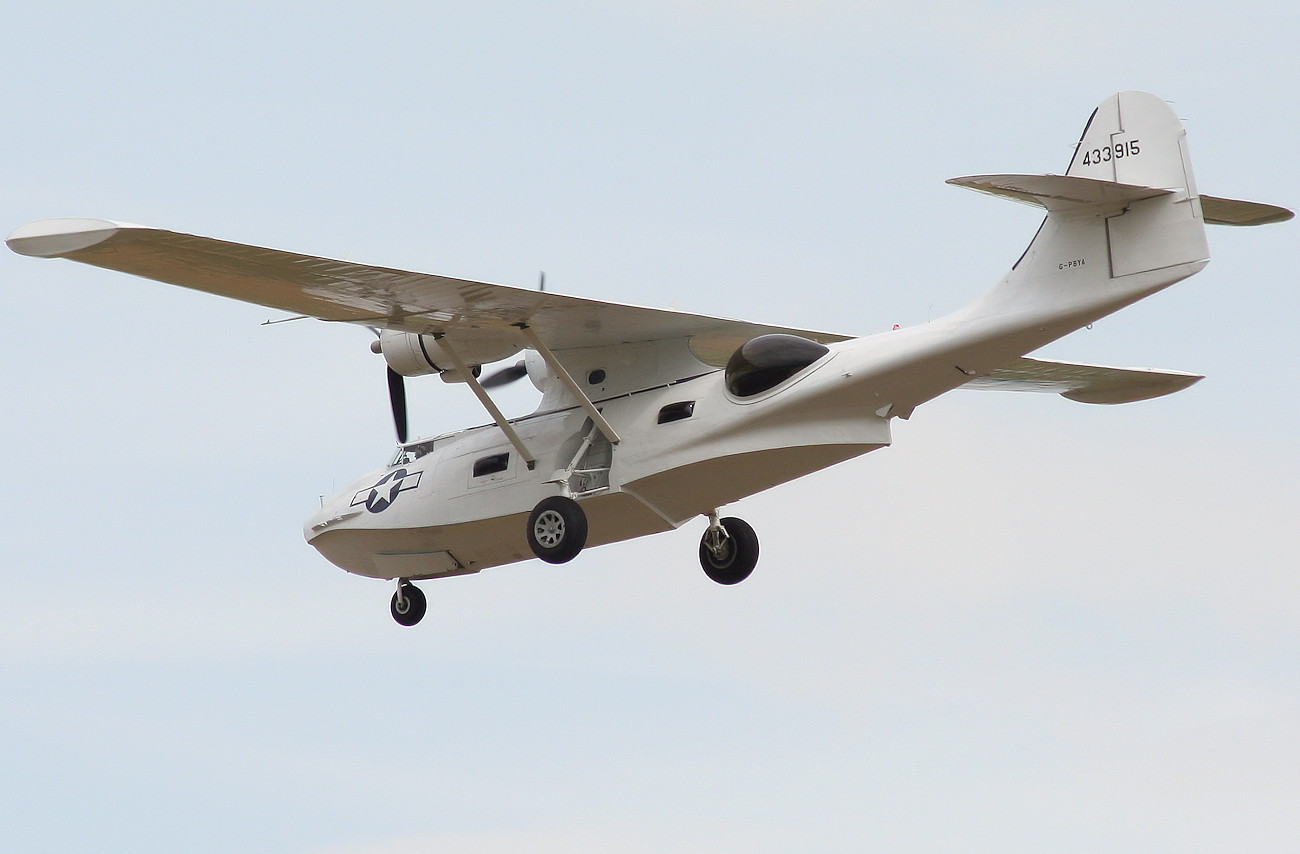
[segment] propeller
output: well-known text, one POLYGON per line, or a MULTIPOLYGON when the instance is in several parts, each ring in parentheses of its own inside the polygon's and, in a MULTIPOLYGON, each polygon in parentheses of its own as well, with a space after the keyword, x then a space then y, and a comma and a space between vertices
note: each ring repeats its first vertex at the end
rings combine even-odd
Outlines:
MULTIPOLYGON (((407 402, 404 377, 389 366, 387 370, 387 383, 395 430, 399 444, 404 444, 408 437, 408 425, 407 402)), ((486 388, 498 388, 514 382, 526 376, 528 372, 525 361, 521 359, 512 365, 499 369, 481 380, 481 387, 486 388)), ((371 342, 371 351, 377 354, 382 354, 383 350, 380 343, 381 333, 377 327, 367 327, 376 336, 376 340, 371 342)), ((544 271, 539 274, 538 291, 545 292, 545 275, 544 271)))
POLYGON ((480 381, 480 385, 484 388, 494 388, 501 387, 518 380, 527 375, 527 368, 524 360, 520 360, 513 365, 499 369, 480 381))
MULTIPOLYGON (((527 375, 527 368, 524 360, 520 360, 513 365, 499 369, 481 380, 480 383, 483 388, 498 388, 514 382, 527 375)), ((545 272, 541 271, 539 275, 538 292, 545 292, 545 272)))
MULTIPOLYGON (((403 376, 387 366, 387 383, 391 407, 398 443, 403 444, 407 441, 408 431, 407 404, 404 380, 403 376)), ((366 326, 376 336, 376 340, 371 342, 370 349, 372 353, 383 354, 380 340, 382 336, 380 331, 377 327, 366 326)))
POLYGON ((403 445, 407 440, 407 405, 404 378, 390 367, 387 370, 387 380, 390 402, 398 443, 403 445))

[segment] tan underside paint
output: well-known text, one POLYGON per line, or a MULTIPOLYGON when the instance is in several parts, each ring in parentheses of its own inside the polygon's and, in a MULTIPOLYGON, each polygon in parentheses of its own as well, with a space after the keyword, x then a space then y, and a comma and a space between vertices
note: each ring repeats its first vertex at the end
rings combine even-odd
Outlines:
MULTIPOLYGON (((657 474, 627 485, 629 491, 594 496, 581 502, 589 523, 587 548, 665 531, 733 501, 874 450, 883 445, 820 445, 765 450, 704 461, 657 474), (671 525, 663 516, 677 521, 671 525), (659 513, 646 506, 648 501, 659 513)), ((454 525, 384 530, 347 529, 323 532, 311 542, 334 563, 346 566, 362 575, 379 578, 431 578, 468 573, 533 558, 526 539, 527 514, 517 514, 454 525)))

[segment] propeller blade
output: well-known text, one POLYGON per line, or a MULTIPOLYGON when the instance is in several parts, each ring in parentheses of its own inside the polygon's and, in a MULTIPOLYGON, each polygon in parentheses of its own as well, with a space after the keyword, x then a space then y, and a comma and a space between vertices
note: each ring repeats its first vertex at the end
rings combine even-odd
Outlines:
POLYGON ((480 381, 480 385, 485 388, 494 388, 506 385, 527 375, 527 370, 525 362, 521 360, 514 365, 499 369, 480 381))
POLYGON ((387 377, 389 394, 394 423, 399 444, 407 442, 407 408, 404 378, 390 367, 387 370, 387 377))

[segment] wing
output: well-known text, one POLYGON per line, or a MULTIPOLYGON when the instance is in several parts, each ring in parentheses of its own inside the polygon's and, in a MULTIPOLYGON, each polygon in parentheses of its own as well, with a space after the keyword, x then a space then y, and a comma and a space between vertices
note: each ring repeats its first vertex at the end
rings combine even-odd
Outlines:
POLYGON ((34 222, 17 229, 6 242, 17 253, 40 257, 60 257, 320 319, 425 334, 438 334, 454 330, 461 339, 473 337, 476 329, 493 336, 522 323, 532 327, 552 350, 687 337, 696 356, 708 364, 720 365, 746 340, 765 333, 786 332, 826 343, 845 340, 851 336, 773 326, 674 311, 620 304, 303 255, 129 224, 93 219, 53 219, 34 222))
POLYGON ((1069 399, 1085 403, 1115 404, 1148 399, 1183 390, 1204 377, 1199 375, 1181 372, 1141 368, 1118 368, 1026 358, 1020 359, 964 384, 963 388, 1058 393, 1069 399))

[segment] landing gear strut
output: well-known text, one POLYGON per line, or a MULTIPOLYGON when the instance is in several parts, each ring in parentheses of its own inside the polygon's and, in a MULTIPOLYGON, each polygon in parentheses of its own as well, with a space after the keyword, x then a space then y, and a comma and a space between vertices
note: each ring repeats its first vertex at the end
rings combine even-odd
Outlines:
POLYGON ((752 527, 742 519, 732 517, 720 519, 713 512, 710 516, 710 526, 702 537, 699 550, 700 563, 707 576, 715 582, 725 585, 737 584, 749 577, 757 563, 759 555, 759 545, 757 536, 752 527))
POLYGON ((393 595, 390 607, 391 614, 396 622, 404 626, 413 626, 420 622, 425 615, 427 608, 427 600, 422 591, 406 579, 399 579, 397 591, 393 595))
POLYGON ((527 541, 534 554, 544 561, 555 564, 565 563, 576 557, 585 545, 588 531, 586 515, 577 502, 565 496, 551 496, 538 503, 529 516, 527 527, 527 541))

